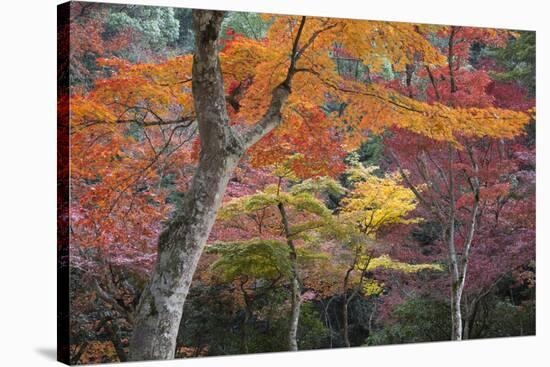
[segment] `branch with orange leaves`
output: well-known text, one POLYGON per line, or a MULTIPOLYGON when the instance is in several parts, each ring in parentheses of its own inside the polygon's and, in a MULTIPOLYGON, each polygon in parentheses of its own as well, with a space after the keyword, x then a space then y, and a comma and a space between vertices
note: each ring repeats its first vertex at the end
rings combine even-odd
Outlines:
POLYGON ((297 72, 302 69, 297 67, 297 63, 303 55, 306 50, 312 45, 317 37, 322 33, 334 28, 338 24, 328 24, 314 32, 311 35, 301 48, 299 45, 300 41, 307 17, 303 16, 300 23, 293 45, 290 57, 290 63, 285 80, 272 91, 272 97, 271 102, 266 112, 258 122, 256 122, 253 128, 244 133, 243 140, 245 149, 249 148, 279 125, 282 121, 281 114, 282 109, 291 92, 291 87, 292 79, 297 72))
MULTIPOLYGON (((387 121, 369 121, 373 127, 382 128, 394 125, 422 135, 438 141, 447 141, 459 146, 456 137, 460 135, 476 137, 512 138, 523 133, 523 127, 533 118, 524 112, 494 108, 452 108, 439 103, 430 104, 426 102, 418 101, 382 87, 347 81, 343 79, 332 80, 321 73, 323 72, 310 68, 297 68, 296 73, 303 72, 312 74, 324 85, 331 89, 339 96, 352 96, 365 97, 378 103, 388 114, 387 121), (376 126, 376 124, 384 124, 384 126, 376 126)), ((356 99, 355 110, 361 110, 362 104, 366 113, 374 106, 366 104, 366 99, 356 99)))

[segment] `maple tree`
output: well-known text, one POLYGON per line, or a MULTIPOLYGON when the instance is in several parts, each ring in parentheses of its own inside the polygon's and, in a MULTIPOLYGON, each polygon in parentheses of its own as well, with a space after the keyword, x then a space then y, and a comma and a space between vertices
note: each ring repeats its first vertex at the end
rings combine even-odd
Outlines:
MULTIPOLYGON (((336 194, 342 190, 337 183, 329 179, 307 180, 300 184, 294 185, 288 192, 281 187, 282 179, 289 176, 288 163, 276 170, 275 174, 279 175, 279 184, 266 187, 264 191, 241 197, 230 202, 223 208, 220 214, 220 219, 238 219, 244 215, 257 219, 258 227, 258 235, 263 237, 252 242, 236 243, 236 249, 230 252, 232 257, 242 256, 243 245, 247 256, 251 256, 250 249, 257 250, 251 255, 265 257, 265 250, 272 254, 276 254, 275 249, 286 245, 287 256, 282 258, 278 256, 268 256, 268 264, 246 257, 237 261, 233 258, 231 268, 238 267, 240 272, 246 269, 250 275, 260 276, 275 269, 279 276, 289 278, 291 285, 289 327, 288 345, 290 350, 298 350, 297 332, 303 293, 303 281, 300 276, 301 268, 299 260, 309 260, 312 256, 304 245, 298 247, 298 243, 315 241, 315 235, 311 239, 312 231, 331 224, 332 216, 330 210, 314 194, 322 190, 330 190, 336 194), (270 240, 265 240, 266 232, 261 229, 270 225, 270 221, 274 220, 273 215, 269 215, 269 211, 277 211, 279 216, 275 221, 284 241, 270 240), (272 218, 259 221, 259 216, 272 218), (260 255, 259 250, 264 250, 264 255, 260 255), (260 273, 255 269, 261 269, 260 273)), ((213 266, 220 266, 220 261, 213 266)))
POLYGON ((254 303, 284 280, 291 277, 291 267, 287 249, 285 244, 276 240, 255 239, 248 241, 240 241, 232 243, 224 243, 208 247, 206 251, 220 256, 211 266, 213 271, 219 274, 224 282, 237 282, 245 308, 245 316, 243 320, 243 351, 249 352, 248 324, 254 317, 254 303), (262 280, 266 283, 258 285, 262 280))
MULTIPOLYGON (((440 223, 443 230, 442 239, 447 243, 451 282, 452 339, 459 340, 463 338, 462 299, 473 245, 479 230, 482 215, 493 200, 502 203, 511 188, 506 180, 514 169, 502 147, 504 139, 522 135, 524 126, 530 121, 526 114, 517 126, 508 126, 512 129, 506 132, 496 127, 488 127, 483 133, 460 130, 444 142, 436 143, 415 131, 395 130, 396 140, 390 144, 390 154, 397 165, 403 178, 415 193, 418 199, 440 223), (424 183, 428 190, 422 193, 413 187, 418 182, 424 183), (407 160, 413 175, 407 173, 399 161, 407 160), (394 144, 398 144, 400 153, 396 154, 396 149, 394 144)), ((433 70, 426 68, 430 83, 426 93, 426 99, 438 104, 443 103, 453 107, 492 108, 494 98, 486 92, 490 79, 484 70, 468 70, 463 59, 474 41, 483 41, 488 44, 499 44, 504 36, 498 32, 488 32, 484 30, 459 27, 451 27, 440 35, 446 39, 447 67, 433 70)))
MULTIPOLYGON (((123 323, 132 325, 129 360, 174 358, 179 326, 189 288, 208 238, 219 241, 211 249, 219 258, 208 270, 221 273, 225 282, 239 282, 245 303, 254 300, 250 289, 253 277, 274 280, 269 290, 284 283, 275 274, 283 273, 291 285, 289 348, 296 351, 300 308, 305 292, 299 276, 300 246, 309 241, 317 242, 330 231, 360 239, 344 250, 356 254, 344 283, 344 290, 346 314, 349 303, 358 293, 378 295, 384 286, 365 276, 374 269, 411 273, 425 268, 388 257, 371 257, 366 243, 374 239, 377 232, 395 226, 409 227, 419 223, 410 216, 420 205, 427 211, 421 214, 439 221, 449 244, 450 266, 457 292, 453 293, 454 339, 462 338, 461 299, 468 275, 466 268, 482 267, 483 252, 492 253, 498 244, 496 233, 505 225, 508 232, 521 227, 519 238, 527 248, 532 228, 509 218, 515 213, 530 218, 532 210, 513 198, 514 191, 503 177, 511 174, 516 163, 502 152, 508 141, 517 137, 533 115, 516 106, 522 92, 506 84, 495 84, 488 70, 466 68, 473 43, 502 47, 514 33, 484 29, 277 15, 231 15, 224 24, 224 12, 193 10, 195 53, 138 63, 115 57, 112 51, 124 44, 81 43, 82 53, 90 51, 99 56, 92 89, 76 88, 70 98, 71 200, 72 264, 88 271, 101 259, 104 264, 120 266, 150 277, 141 294, 132 286, 133 302, 123 288, 96 289, 108 305, 131 305, 123 323), (335 181, 346 169, 345 157, 374 133, 391 135, 383 140, 398 172, 381 177, 357 170, 350 176, 361 179, 343 200, 337 219, 326 202, 317 197, 320 190, 342 196, 335 181), (240 235, 211 232, 224 196, 237 198, 224 204, 219 219, 239 218, 248 233, 257 231, 260 239, 243 241, 240 235), (239 179, 240 172, 254 172, 256 183, 239 179), (492 214, 506 219, 491 227, 485 218, 492 214), (484 235, 486 249, 471 244, 484 235), (508 90, 516 91, 509 104, 504 102, 508 90), (454 239, 455 231, 465 233, 464 239, 454 239), (284 247, 290 249, 288 258, 281 256, 284 247), (461 260, 452 259, 461 250, 461 260)), ((305 268, 303 281, 317 298, 333 292, 330 277, 343 273, 327 264, 325 269, 305 268)), ((501 275, 524 264, 531 256, 527 251, 521 261, 507 263, 476 290, 483 295, 501 275)), ((93 30, 76 34, 84 40, 100 37, 101 24, 73 22, 93 30)), ((253 318, 253 304, 248 304, 246 317, 253 318)), ((330 258, 333 251, 316 250, 330 258)), ((108 281, 97 275, 102 285, 108 281)))
POLYGON ((348 317, 349 305, 360 292, 365 296, 375 296, 381 293, 383 289, 377 280, 368 274, 379 268, 408 273, 412 273, 427 269, 440 270, 439 266, 428 264, 408 264, 392 259, 375 245, 376 234, 380 229, 397 224, 410 224, 418 222, 419 218, 407 218, 417 205, 414 192, 399 183, 401 179, 398 173, 387 174, 383 177, 378 177, 375 173, 378 167, 363 167, 354 157, 351 161, 351 167, 347 169, 348 181, 353 183, 353 188, 341 201, 341 213, 338 221, 329 229, 330 235, 343 244, 349 254, 341 257, 347 260, 344 267, 342 315, 343 325, 342 332, 345 345, 350 348, 348 317))

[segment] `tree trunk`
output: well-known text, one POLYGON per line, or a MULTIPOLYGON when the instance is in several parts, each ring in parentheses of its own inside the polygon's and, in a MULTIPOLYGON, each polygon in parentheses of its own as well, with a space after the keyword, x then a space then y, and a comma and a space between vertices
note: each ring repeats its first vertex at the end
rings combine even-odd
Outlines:
POLYGON ((342 307, 343 323, 343 336, 344 342, 346 347, 351 347, 351 345, 349 339, 349 331, 348 314, 349 302, 348 298, 344 295, 343 309, 342 307))
POLYGON ((217 39, 224 13, 212 11, 193 11, 193 17, 197 48, 193 61, 193 93, 201 143, 201 152, 197 169, 180 211, 176 212, 169 225, 159 238, 157 263, 150 280, 143 292, 136 312, 135 325, 130 345, 130 360, 173 359, 175 354, 176 341, 184 303, 199 259, 214 222, 230 177, 244 151, 242 144, 229 126, 217 48, 217 39))
POLYGON ((289 350, 294 351, 298 351, 297 336, 297 332, 298 328, 301 304, 301 287, 298 275, 297 253, 291 237, 290 229, 284 205, 280 201, 278 208, 281 215, 282 222, 289 249, 290 262, 292 275, 291 284, 291 311, 289 319, 289 334, 288 336, 289 350))
POLYGON ((452 279, 451 300, 452 324, 452 340, 463 340, 463 320, 461 307, 461 303, 464 290, 471 248, 475 231, 475 226, 479 204, 479 192, 475 188, 474 197, 474 202, 469 227, 469 229, 461 258, 459 260, 456 253, 456 249, 454 241, 454 217, 451 222, 451 226, 449 230, 449 244, 452 279))
POLYGON ((406 71, 406 85, 408 93, 408 97, 410 98, 414 97, 413 93, 412 84, 412 79, 415 69, 415 65, 413 64, 406 64, 405 73, 406 71))
POLYGON ((360 254, 359 248, 357 248, 355 254, 354 260, 351 266, 347 269, 346 274, 344 278, 343 289, 344 289, 343 298, 342 318, 343 324, 343 336, 344 342, 346 347, 352 347, 349 338, 349 322, 348 318, 349 310, 349 305, 362 288, 364 279, 365 279, 369 263, 370 263, 371 258, 370 254, 367 258, 366 263, 361 270, 359 284, 355 286, 350 295, 348 297, 348 285, 350 277, 356 266, 359 260, 360 254))
POLYGON ((460 282, 453 273, 452 282, 451 307, 452 319, 452 333, 451 340, 462 340, 462 319, 461 304, 463 285, 464 282, 460 282), (460 284, 462 283, 462 287, 460 284))
POLYGON ((301 292, 300 290, 301 288, 298 280, 295 275, 292 280, 291 309, 290 323, 289 330, 289 350, 294 351, 298 351, 297 334, 300 314, 301 302, 300 296, 301 292))
POLYGON ((455 244, 455 224, 456 218, 454 178, 453 177, 454 149, 450 143, 448 144, 449 182, 449 213, 446 236, 448 248, 449 259, 451 274, 451 313, 452 329, 451 340, 461 340, 462 336, 462 323, 461 302, 463 285, 464 283, 460 281, 461 277, 461 273, 459 265, 459 261, 455 244))
POLYGON ((141 297, 136 314, 136 323, 132 337, 130 349, 130 360, 170 359, 174 357, 177 333, 182 315, 184 302, 190 286, 194 272, 213 224, 231 174, 239 158, 231 155, 223 157, 222 153, 214 154, 205 153, 201 155, 200 164, 191 186, 185 198, 185 203, 182 209, 162 234, 159 240, 158 261, 152 276, 141 297))
POLYGON ((344 290, 343 294, 342 317, 343 326, 342 331, 344 342, 346 347, 350 347, 349 336, 348 312, 348 310, 350 299, 347 294, 349 278, 356 265, 358 257, 358 253, 356 252, 355 258, 351 267, 347 270, 344 278, 343 289, 344 290))
MULTIPOLYGON (((344 292, 344 299, 342 311, 343 317, 343 336, 344 342, 346 347, 352 347, 349 338, 349 322, 348 318, 349 312, 349 306, 351 302, 358 294, 362 287, 368 265, 368 262, 362 271, 359 283, 348 297, 347 292, 347 288, 348 274, 346 277, 344 292)), ((368 261, 370 263, 370 257, 368 261)))
POLYGON ((129 360, 174 359, 177 336, 185 300, 198 262, 213 225, 230 177, 245 151, 281 123, 281 110, 291 91, 291 83, 297 59, 298 44, 305 22, 303 16, 294 42, 291 60, 285 81, 273 90, 271 103, 262 118, 249 130, 242 135, 236 132, 229 124, 222 75, 220 66, 218 37, 224 15, 223 11, 193 10, 193 25, 195 36, 195 52, 193 57, 192 90, 201 145, 201 152, 198 166, 181 208, 174 216, 169 225, 159 238, 157 262, 150 279, 143 292, 136 312, 134 330, 131 338, 129 360))
POLYGON ((459 27, 451 26, 451 31, 448 42, 448 64, 450 81, 450 85, 451 93, 455 93, 458 89, 456 83, 454 71, 455 71, 454 58, 454 51, 455 37, 459 27))

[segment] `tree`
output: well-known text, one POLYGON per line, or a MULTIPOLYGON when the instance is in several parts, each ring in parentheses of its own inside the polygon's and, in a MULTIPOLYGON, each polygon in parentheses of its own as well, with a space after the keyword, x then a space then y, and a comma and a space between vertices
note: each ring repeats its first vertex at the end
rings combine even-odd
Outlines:
MULTIPOLYGON (((365 286, 369 287, 369 283, 365 284, 370 264, 374 256, 373 251, 368 244, 369 240, 374 238, 378 229, 387 225, 400 222, 404 223, 409 222, 403 218, 414 209, 416 204, 412 191, 399 185, 393 176, 379 178, 373 174, 377 167, 365 168, 356 162, 353 167, 348 170, 349 180, 355 183, 355 187, 348 196, 341 201, 343 217, 343 223, 352 223, 342 230, 345 237, 344 241, 350 249, 353 254, 351 262, 345 272, 343 283, 343 292, 344 298, 342 306, 343 334, 344 343, 347 347, 351 346, 349 339, 348 310, 350 303, 365 286), (359 277, 355 285, 351 287, 353 272, 359 272, 359 277), (348 296, 348 288, 353 289, 348 296)), ((370 295, 377 292, 364 292, 370 295)))
MULTIPOLYGON (((280 275, 288 278, 290 282, 290 308, 288 342, 289 350, 298 351, 298 343, 297 338, 303 289, 303 281, 300 276, 302 265, 298 262, 310 257, 306 248, 298 247, 297 242, 308 242, 310 232, 330 225, 332 220, 330 210, 313 194, 322 190, 330 191, 334 193, 342 193, 342 188, 332 180, 325 178, 315 180, 309 179, 300 184, 295 185, 287 191, 281 186, 283 178, 289 176, 288 164, 278 168, 275 173, 280 176, 278 185, 269 186, 263 191, 236 199, 228 203, 222 210, 220 214, 220 220, 239 219, 245 216, 256 218, 260 216, 265 217, 267 212, 275 210, 279 215, 275 221, 278 232, 282 234, 285 242, 270 240, 257 239, 252 242, 236 243, 244 249, 238 248, 230 253, 234 256, 252 248, 267 249, 274 254, 274 249, 286 245, 287 258, 283 259, 278 256, 269 256, 267 264, 248 258, 231 265, 255 269, 259 266, 264 272, 274 267, 280 275)), ((271 225, 269 220, 258 222, 258 234, 264 237, 268 235, 261 228, 271 225)), ((256 276, 261 273, 256 272, 256 276)))
MULTIPOLYGON (((442 142, 435 142, 418 134, 398 130, 394 130, 396 138, 390 145, 390 154, 399 169, 404 180, 414 192, 420 202, 439 222, 443 229, 442 238, 446 243, 451 282, 452 340, 461 340, 463 336, 462 302, 472 250, 486 205, 495 198, 500 199, 507 194, 509 187, 505 179, 513 168, 503 149, 505 139, 511 139, 521 134, 529 120, 526 116, 515 123, 502 128, 494 126, 483 131, 479 129, 471 130, 467 128, 453 132, 451 137, 442 142), (414 188, 421 181, 428 189, 423 193, 414 188), (397 141, 401 142, 399 155, 391 147, 397 141), (412 173, 407 173, 405 169, 410 169, 412 173), (408 162, 405 168, 402 161, 408 162), (414 148, 410 142, 415 141, 414 148)), ((489 33, 476 29, 451 27, 442 34, 446 40, 447 68, 433 70, 425 68, 430 87, 426 97, 434 103, 444 103, 449 106, 465 108, 490 108, 495 101, 486 91, 491 78, 482 70, 470 70, 463 66, 473 41, 500 45, 504 36, 498 32, 489 33)))
POLYGON ((292 278, 292 269, 286 244, 276 240, 269 240, 255 239, 255 240, 216 244, 207 248, 208 252, 219 256, 217 260, 211 265, 213 270, 220 275, 225 282, 238 282, 238 288, 244 301, 245 315, 242 328, 243 332, 242 339, 244 353, 249 353, 248 323, 253 317, 254 301, 264 296, 284 279, 292 278))
POLYGON ((520 31, 518 35, 514 37, 504 48, 497 48, 492 50, 496 57, 497 63, 505 68, 503 71, 494 73, 496 78, 501 80, 518 82, 524 86, 528 91, 530 96, 534 97, 536 93, 536 33, 531 31, 520 31))

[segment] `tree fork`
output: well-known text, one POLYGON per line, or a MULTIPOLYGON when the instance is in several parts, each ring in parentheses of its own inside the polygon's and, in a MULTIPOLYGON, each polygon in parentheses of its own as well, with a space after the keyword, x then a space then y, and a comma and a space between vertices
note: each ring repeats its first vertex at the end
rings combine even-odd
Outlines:
POLYGON ((157 262, 150 279, 141 296, 136 312, 134 329, 130 344, 129 361, 174 359, 177 336, 187 294, 197 265, 213 225, 230 177, 245 151, 281 123, 281 110, 291 91, 291 83, 296 70, 295 64, 305 46, 297 52, 299 41, 306 19, 302 18, 293 46, 290 65, 285 81, 273 90, 271 102, 266 112, 253 128, 243 135, 234 131, 229 124, 222 73, 220 66, 218 40, 224 13, 210 10, 193 10, 193 26, 195 33, 195 48, 192 71, 192 91, 201 142, 199 164, 183 203, 159 238, 157 262))
POLYGON ((159 238, 157 263, 149 281, 142 294, 136 313, 136 320, 130 346, 129 360, 168 359, 174 358, 178 330, 183 311, 183 306, 198 262, 214 222, 230 177, 244 151, 239 138, 229 126, 217 46, 218 33, 223 19, 223 13, 214 11, 193 11, 193 21, 195 32, 197 50, 193 59, 193 93, 201 143, 201 152, 197 169, 181 209, 175 213, 171 222, 159 238))

